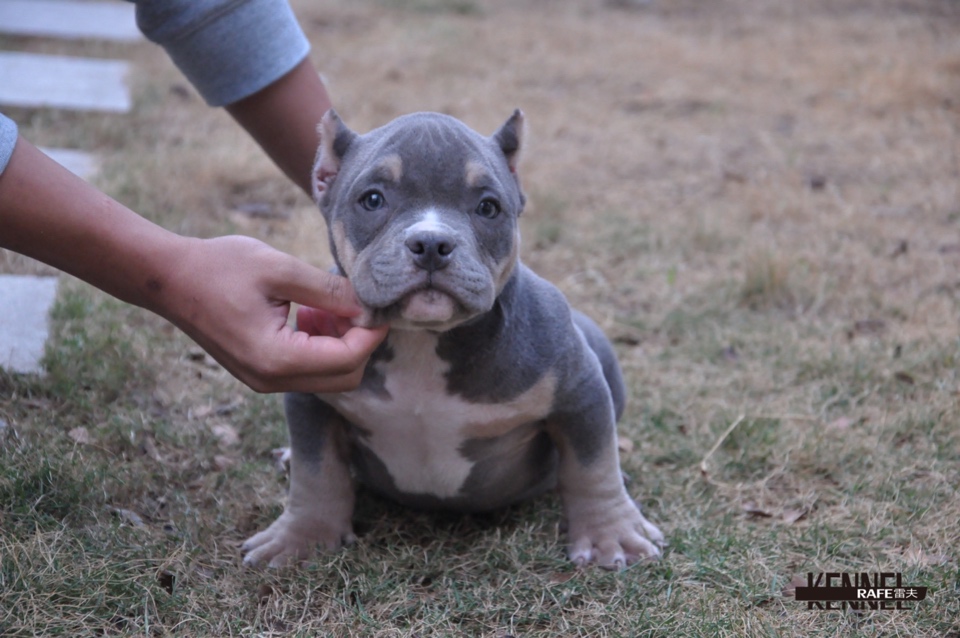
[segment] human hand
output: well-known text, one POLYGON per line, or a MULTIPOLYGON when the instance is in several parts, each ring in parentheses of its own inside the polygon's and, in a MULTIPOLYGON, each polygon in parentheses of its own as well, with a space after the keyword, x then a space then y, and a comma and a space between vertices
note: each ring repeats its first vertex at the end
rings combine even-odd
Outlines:
POLYGON ((160 314, 182 329, 232 374, 256 391, 338 392, 353 389, 360 383, 367 358, 386 336, 387 328, 366 329, 347 325, 362 312, 347 280, 313 267, 252 238, 232 236, 206 240, 182 237, 148 221, 72 174, 20 137, 6 168, 0 176, 0 245, 47 263, 92 284, 118 298, 160 314), (291 329, 287 324, 291 302, 325 310, 328 319, 304 322, 311 333, 291 329))
POLYGON ((165 314, 234 376, 258 392, 294 391, 320 393, 348 391, 359 386, 366 361, 388 332, 386 327, 370 329, 353 326, 349 319, 362 313, 348 280, 316 268, 252 238, 230 236, 204 240, 192 240, 170 283, 172 291, 161 293, 168 302, 165 314), (298 311, 298 330, 287 324, 291 301, 303 305, 298 311))

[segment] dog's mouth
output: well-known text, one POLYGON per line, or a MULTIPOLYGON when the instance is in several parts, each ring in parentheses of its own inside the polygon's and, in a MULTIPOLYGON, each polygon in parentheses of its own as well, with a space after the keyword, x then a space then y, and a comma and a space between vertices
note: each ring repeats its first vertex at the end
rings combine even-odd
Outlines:
POLYGON ((399 303, 400 316, 411 323, 420 324, 443 324, 452 320, 457 312, 459 304, 448 294, 435 288, 429 287, 409 293, 402 298, 399 303))
POLYGON ((465 318, 466 310, 458 298, 442 289, 429 284, 405 292, 393 302, 383 306, 367 306, 363 315, 354 321, 359 325, 369 326, 387 324, 398 327, 425 329, 442 331, 451 327, 465 318))
POLYGON ((420 329, 443 332, 489 309, 495 296, 485 270, 479 267, 468 269, 451 269, 432 273, 422 270, 410 271, 387 261, 373 263, 369 269, 353 272, 354 290, 367 311, 360 320, 366 323, 389 324, 395 328, 420 329))

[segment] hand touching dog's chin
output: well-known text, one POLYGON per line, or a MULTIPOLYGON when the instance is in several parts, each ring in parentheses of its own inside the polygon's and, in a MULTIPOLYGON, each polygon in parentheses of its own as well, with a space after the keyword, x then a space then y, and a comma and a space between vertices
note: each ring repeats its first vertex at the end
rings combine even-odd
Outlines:
POLYGON ((378 319, 378 314, 376 310, 366 305, 362 305, 363 310, 361 314, 351 318, 352 325, 367 328, 374 328, 380 325, 383 325, 384 321, 378 319))
POLYGON ((401 303, 401 317, 408 322, 415 324, 435 325, 447 323, 453 318, 457 308, 457 304, 449 295, 434 289, 427 289, 414 292, 407 296, 401 303))

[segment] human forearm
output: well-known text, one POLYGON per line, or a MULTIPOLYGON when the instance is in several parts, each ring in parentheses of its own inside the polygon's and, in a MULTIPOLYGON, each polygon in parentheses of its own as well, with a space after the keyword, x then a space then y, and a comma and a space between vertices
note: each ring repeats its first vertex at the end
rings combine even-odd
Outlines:
POLYGON ((286 0, 136 0, 138 25, 150 40, 160 44, 210 106, 224 106, 264 149, 279 167, 302 189, 310 193, 309 173, 318 144, 316 126, 331 103, 326 90, 307 56, 310 46, 286 0))
POLYGON ((331 106, 330 98, 316 70, 306 58, 289 73, 259 92, 226 107, 227 111, 241 124, 291 180, 309 195, 311 191, 310 173, 319 143, 317 127, 323 115, 331 106))
POLYGON ((21 138, 0 180, 0 246, 31 256, 74 275, 123 300, 148 309, 170 320, 196 341, 236 377, 257 391, 337 392, 352 389, 361 381, 364 363, 385 334, 385 329, 369 330, 351 326, 349 319, 361 311, 346 280, 327 273, 248 237, 223 237, 204 240, 182 237, 151 223, 77 178, 21 138), (310 335, 287 326, 291 302, 299 303, 315 329, 310 335))
POLYGON ((0 174, 0 246, 29 256, 90 282, 116 297, 168 316, 161 290, 171 265, 179 263, 192 240, 176 235, 146 220, 78 178, 21 138, 5 171, 0 174))

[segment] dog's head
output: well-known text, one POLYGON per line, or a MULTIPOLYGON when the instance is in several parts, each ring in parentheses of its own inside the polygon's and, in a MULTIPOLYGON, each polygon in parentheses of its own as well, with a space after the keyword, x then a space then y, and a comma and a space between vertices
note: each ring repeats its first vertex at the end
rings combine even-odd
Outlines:
POLYGON ((525 203, 516 171, 523 134, 523 115, 518 109, 494 135, 485 138, 451 116, 433 113, 408 114, 362 136, 348 129, 333 110, 326 113, 320 125, 321 144, 313 171, 313 194, 328 224, 332 252, 339 268, 350 280, 366 312, 363 323, 389 323, 394 327, 444 331, 490 310, 517 263, 519 246, 518 217, 525 203))

